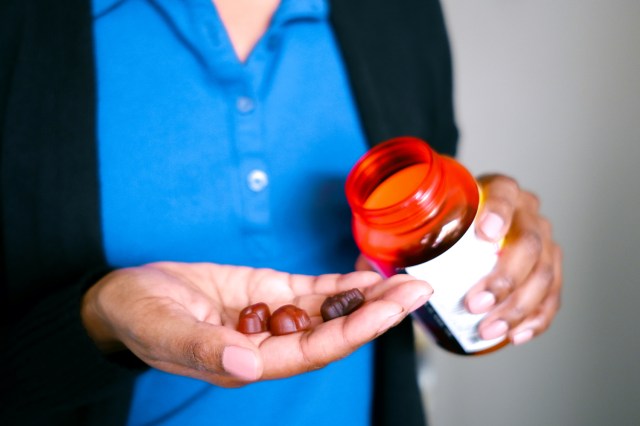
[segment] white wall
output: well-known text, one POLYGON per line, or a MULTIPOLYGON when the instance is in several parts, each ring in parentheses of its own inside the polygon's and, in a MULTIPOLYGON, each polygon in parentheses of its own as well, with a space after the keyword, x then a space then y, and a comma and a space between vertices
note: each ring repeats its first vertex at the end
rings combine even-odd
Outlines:
POLYGON ((518 178, 524 186, 538 192, 543 202, 543 211, 554 223, 555 233, 565 252, 565 286, 562 311, 547 334, 519 348, 511 347, 488 357, 460 358, 436 349, 428 350, 430 369, 425 381, 432 426, 490 425, 495 426, 553 426, 640 425, 640 184, 640 0, 443 0, 454 51, 457 108, 462 138, 461 160, 474 172, 502 171, 518 178))

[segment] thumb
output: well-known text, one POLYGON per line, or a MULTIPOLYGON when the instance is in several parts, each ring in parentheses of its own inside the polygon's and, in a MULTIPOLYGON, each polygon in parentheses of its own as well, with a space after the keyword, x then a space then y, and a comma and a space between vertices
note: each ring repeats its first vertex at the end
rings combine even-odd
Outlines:
POLYGON ((193 319, 187 320, 174 320, 166 321, 161 325, 157 323, 158 327, 157 335, 164 348, 158 353, 150 354, 153 360, 150 365, 169 372, 199 378, 222 385, 227 384, 228 380, 246 382, 258 380, 262 376, 263 370, 262 358, 258 349, 246 336, 225 326, 211 324, 193 319))
POLYGON ((478 218, 478 226, 476 229, 480 238, 493 242, 499 242, 505 235, 511 226, 517 203, 519 198, 520 190, 518 183, 511 178, 501 175, 486 175, 478 178, 478 183, 480 184, 482 196, 481 211, 478 218))
POLYGON ((231 345, 223 347, 222 354, 222 367, 225 372, 242 380, 251 381, 257 380, 261 375, 260 357, 251 349, 239 346, 231 345))

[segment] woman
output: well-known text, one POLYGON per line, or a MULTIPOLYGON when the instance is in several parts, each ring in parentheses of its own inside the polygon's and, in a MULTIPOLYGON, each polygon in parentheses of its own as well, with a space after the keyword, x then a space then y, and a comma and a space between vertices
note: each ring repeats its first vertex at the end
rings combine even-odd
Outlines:
MULTIPOLYGON (((2 4, 1 92, 3 216, 3 341, 3 382, 8 398, 2 414, 18 424, 181 424, 234 423, 314 424, 330 420, 347 424, 425 424, 417 385, 410 321, 399 322, 431 295, 429 284, 402 275, 385 281, 367 270, 349 274, 357 255, 350 239, 349 214, 341 190, 347 171, 368 146, 405 133, 420 136, 443 153, 454 154, 457 135, 452 112, 450 59, 441 11, 437 1, 229 1, 75 1, 61 5, 35 0, 2 4), (286 337, 246 336, 234 330, 240 308, 260 300, 274 306, 292 302, 316 314, 323 296, 354 287, 364 288, 367 304, 355 313, 286 337)), ((511 237, 494 272, 470 291, 466 302, 471 312, 490 311, 479 330, 484 339, 504 335, 519 344, 546 330, 558 307, 561 278, 559 254, 546 221, 538 213, 537 200, 508 177, 496 176, 481 180, 487 197, 479 224, 484 239, 511 237)))

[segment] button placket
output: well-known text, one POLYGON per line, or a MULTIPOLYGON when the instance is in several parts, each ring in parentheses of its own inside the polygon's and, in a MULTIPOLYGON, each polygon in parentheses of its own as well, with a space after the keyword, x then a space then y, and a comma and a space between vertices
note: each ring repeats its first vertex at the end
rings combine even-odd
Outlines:
POLYGON ((257 100, 257 94, 253 86, 248 80, 243 85, 235 94, 233 101, 236 109, 235 118, 235 140, 239 163, 240 180, 242 189, 242 215, 247 230, 258 232, 268 227, 270 220, 269 197, 269 174, 264 155, 263 136, 261 130, 261 114, 257 100))

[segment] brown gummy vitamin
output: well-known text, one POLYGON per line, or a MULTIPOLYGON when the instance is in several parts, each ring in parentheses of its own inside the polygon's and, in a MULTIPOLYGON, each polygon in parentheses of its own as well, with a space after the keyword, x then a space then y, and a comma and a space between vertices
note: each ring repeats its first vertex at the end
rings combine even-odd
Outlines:
POLYGON ((304 310, 292 305, 284 305, 272 313, 269 323, 269 329, 273 335, 284 335, 306 330, 310 327, 311 323, 309 316, 304 310))
POLYGON ((321 307, 321 314, 324 321, 326 321, 350 314, 359 308, 363 304, 365 299, 360 289, 354 288, 326 298, 321 307))
POLYGON ((245 334, 251 334, 260 333, 266 331, 266 327, 264 327, 258 315, 254 313, 250 313, 238 319, 239 320, 237 330, 245 334))
POLYGON ((260 302, 246 307, 240 312, 238 323, 237 330, 245 334, 251 334, 260 333, 268 330, 268 326, 270 317, 270 311, 268 307, 265 303, 260 302))

